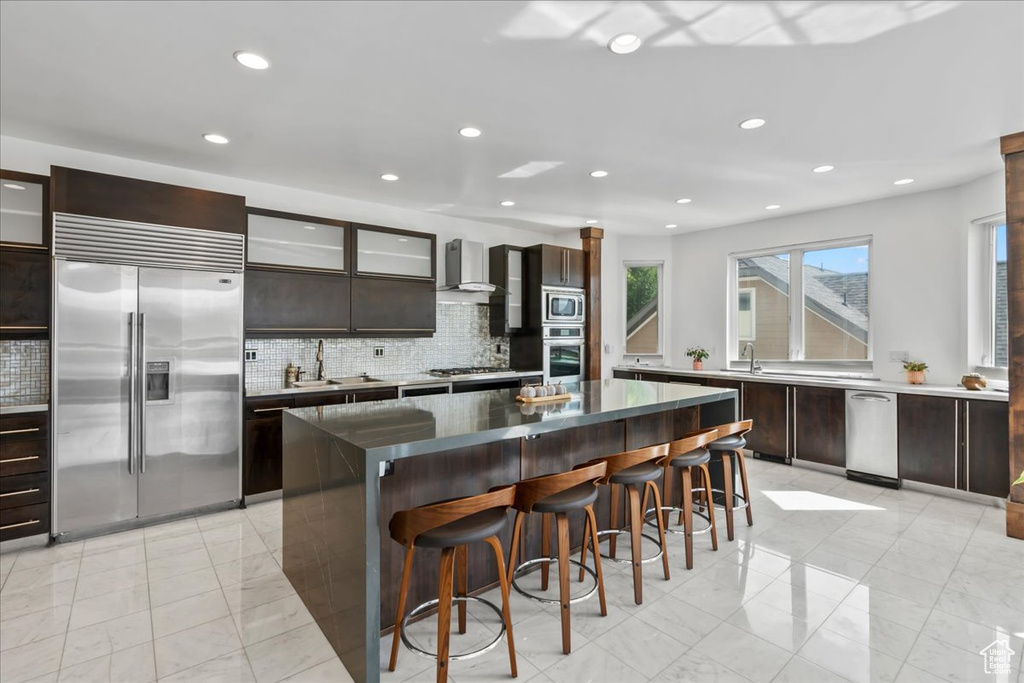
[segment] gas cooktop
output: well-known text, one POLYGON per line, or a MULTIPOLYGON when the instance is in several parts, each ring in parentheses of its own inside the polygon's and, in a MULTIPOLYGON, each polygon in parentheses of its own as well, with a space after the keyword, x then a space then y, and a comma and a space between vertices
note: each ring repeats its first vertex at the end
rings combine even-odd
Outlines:
POLYGON ((509 374, 514 373, 511 369, 503 367, 485 366, 477 366, 475 367, 466 367, 439 369, 433 369, 429 370, 429 374, 440 377, 447 377, 469 375, 486 375, 509 374))

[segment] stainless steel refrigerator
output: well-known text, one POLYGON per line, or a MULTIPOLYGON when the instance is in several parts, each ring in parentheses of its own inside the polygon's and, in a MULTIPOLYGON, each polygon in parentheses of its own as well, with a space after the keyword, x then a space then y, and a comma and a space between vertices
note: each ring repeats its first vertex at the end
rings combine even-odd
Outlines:
MULTIPOLYGON (((241 369, 242 343, 242 273, 80 261, 61 257, 61 232, 58 224, 55 251, 55 333, 53 394, 55 431, 54 536, 79 536, 136 525, 146 518, 157 519, 240 499, 241 369)), ((181 254, 167 256, 168 265, 177 262, 181 254)))

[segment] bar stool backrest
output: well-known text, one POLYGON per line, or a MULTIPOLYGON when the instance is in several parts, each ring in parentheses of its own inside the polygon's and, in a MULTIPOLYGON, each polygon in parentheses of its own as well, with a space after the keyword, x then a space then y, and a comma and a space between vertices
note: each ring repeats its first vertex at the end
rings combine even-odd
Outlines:
POLYGON ((494 488, 487 493, 446 502, 431 504, 395 513, 388 524, 392 539, 407 547, 412 546, 420 534, 486 510, 511 507, 515 499, 516 485, 508 485, 494 488))
POLYGON ((617 454, 596 459, 590 463, 603 462, 607 464, 606 475, 599 480, 599 484, 607 484, 614 474, 634 466, 654 460, 660 460, 669 455, 669 444, 665 443, 628 451, 617 454))
POLYGON ((718 439, 733 435, 737 435, 742 436, 752 430, 753 426, 753 421, 749 419, 725 424, 714 427, 718 432, 717 440, 718 439))
POLYGON ((669 459, 692 452, 705 446, 721 437, 720 432, 715 428, 710 428, 690 433, 677 440, 673 441, 669 443, 669 459))
POLYGON ((604 461, 597 461, 576 466, 573 470, 566 472, 540 476, 522 480, 516 484, 516 493, 514 507, 522 512, 529 513, 537 502, 550 496, 589 482, 596 487, 597 483, 606 473, 607 465, 604 461))

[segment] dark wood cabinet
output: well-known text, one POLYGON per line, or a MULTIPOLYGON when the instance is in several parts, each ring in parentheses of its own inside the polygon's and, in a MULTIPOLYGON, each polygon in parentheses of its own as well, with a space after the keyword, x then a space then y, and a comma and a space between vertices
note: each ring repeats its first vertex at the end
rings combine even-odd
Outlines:
POLYGON ((251 336, 313 336, 337 336, 349 332, 351 279, 345 276, 291 271, 266 270, 250 268, 246 271, 245 302, 244 310, 246 333, 251 336))
POLYGON ((290 397, 246 399, 245 439, 243 465, 243 495, 249 496, 282 489, 282 411, 294 407, 294 400, 290 397))
POLYGON ((793 422, 792 452, 793 458, 845 468, 846 464, 846 447, 845 390, 804 386, 792 386, 793 422))
POLYGON ((952 488, 960 485, 959 400, 954 398, 901 394, 898 398, 898 434, 899 478, 952 488))
POLYGON ((371 336, 431 336, 436 328, 436 296, 434 283, 430 282, 354 277, 351 281, 351 331, 356 334, 371 336))
POLYGON ((746 438, 748 448, 754 452, 785 457, 790 456, 790 387, 786 385, 754 382, 743 382, 742 414, 743 418, 753 420, 753 426, 746 438))
POLYGON ((522 248, 510 245, 498 245, 489 249, 489 279, 490 283, 502 288, 505 292, 492 294, 489 298, 489 313, 490 331, 492 336, 509 336, 520 331, 524 324, 524 256, 522 248))
POLYGON ((0 249, 0 338, 48 338, 51 293, 50 258, 47 252, 11 249, 0 249))
POLYGON ((359 275, 419 280, 432 283, 436 283, 436 236, 432 234, 379 226, 352 223, 353 274, 359 275))
POLYGON ((51 496, 49 445, 49 412, 32 412, 0 416, 0 541, 4 541, 50 533, 49 503, 51 496))
POLYGON ((1009 464, 1009 405, 1000 401, 976 400, 962 400, 965 426, 964 433, 964 455, 966 475, 964 485, 968 491, 1004 498, 1009 494, 1010 471, 1009 464))
POLYGON ((533 247, 539 254, 539 268, 541 284, 547 286, 557 286, 583 288, 584 284, 584 255, 582 250, 546 244, 533 247))

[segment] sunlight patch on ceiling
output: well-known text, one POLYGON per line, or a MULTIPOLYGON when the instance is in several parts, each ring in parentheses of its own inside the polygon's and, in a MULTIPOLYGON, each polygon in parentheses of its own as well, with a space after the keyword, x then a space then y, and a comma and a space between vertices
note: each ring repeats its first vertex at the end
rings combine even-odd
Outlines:
POLYGON ((567 38, 577 33, 612 7, 613 2, 600 2, 578 1, 558 2, 545 0, 532 2, 515 16, 501 32, 504 37, 519 39, 567 38))
POLYGON ((532 161, 509 171, 498 176, 500 178, 529 178, 557 167, 565 163, 561 161, 532 161))
POLYGON ((883 511, 883 508, 863 503, 809 491, 799 490, 801 491, 765 491, 764 495, 777 505, 780 509, 790 511, 883 511))

